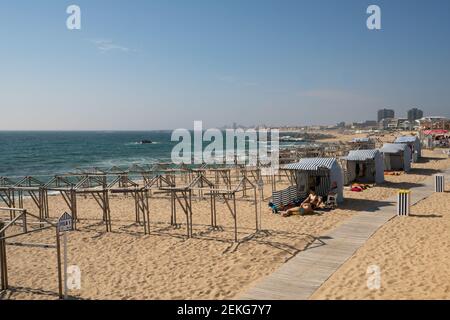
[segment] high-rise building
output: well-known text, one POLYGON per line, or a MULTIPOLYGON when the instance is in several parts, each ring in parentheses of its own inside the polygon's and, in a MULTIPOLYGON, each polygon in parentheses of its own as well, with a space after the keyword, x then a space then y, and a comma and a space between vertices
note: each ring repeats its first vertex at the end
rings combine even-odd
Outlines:
POLYGON ((414 122, 416 120, 423 118, 423 111, 417 108, 413 108, 407 111, 407 117, 410 122, 414 122))
POLYGON ((395 114, 394 110, 390 109, 380 109, 382 110, 378 110, 378 122, 379 122, 384 119, 390 119, 395 117, 395 114))

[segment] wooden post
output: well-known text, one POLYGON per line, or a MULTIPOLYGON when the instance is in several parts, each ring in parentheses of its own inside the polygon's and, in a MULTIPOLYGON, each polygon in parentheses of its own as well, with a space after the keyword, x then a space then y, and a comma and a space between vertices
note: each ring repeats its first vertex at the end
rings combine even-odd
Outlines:
POLYGON ((234 218, 234 224, 235 232, 234 230, 235 236, 235 242, 238 242, 237 227, 237 218, 236 201, 236 195, 237 194, 233 193, 233 202, 234 218))
POLYGON ((146 215, 146 223, 145 221, 147 231, 145 232, 148 234, 150 234, 150 212, 148 196, 148 192, 146 190, 142 193, 145 210, 144 215, 146 215))
POLYGON ((109 197, 108 190, 104 189, 103 193, 104 197, 103 196, 104 200, 105 212, 107 227, 107 232, 111 232, 112 230, 112 225, 110 212, 109 201, 109 197))
POLYGON ((27 217, 26 210, 22 212, 22 216, 23 230, 24 233, 27 233, 27 217))
MULTIPOLYGON (((261 212, 259 212, 259 217, 258 214, 258 202, 257 191, 255 187, 254 190, 254 194, 255 204, 255 208, 256 226, 256 231, 260 231, 260 222, 261 212)), ((259 205, 261 211, 261 203, 262 199, 260 199, 259 205)))
POLYGON ((41 219, 45 219, 47 215, 45 211, 46 206, 45 203, 44 188, 40 187, 38 192, 38 196, 39 212, 39 216, 41 219))
POLYGON ((133 192, 135 203, 135 219, 136 223, 140 224, 140 212, 139 201, 140 201, 138 193, 140 191, 136 190, 133 192))
POLYGON ((184 201, 185 206, 184 207, 184 211, 186 216, 187 232, 187 238, 190 238, 191 233, 190 226, 190 222, 189 207, 189 203, 188 196, 186 192, 187 191, 183 191, 182 193, 184 201))
POLYGON ((210 200, 210 205, 211 221, 211 227, 215 227, 214 217, 213 204, 213 192, 211 188, 210 193, 211 191, 210 200))
POLYGON ((184 213, 185 213, 186 219, 186 230, 187 238, 190 238, 190 223, 189 206, 189 202, 188 198, 187 191, 180 191, 182 198, 181 200, 179 194, 178 196, 178 191, 174 191, 176 199, 184 213), (184 201, 184 205, 183 203, 184 201))
POLYGON ((73 223, 73 229, 76 230, 77 226, 78 217, 77 216, 77 203, 76 190, 72 188, 70 191, 71 215, 72 213, 73 223))
POLYGON ((188 192, 188 205, 189 223, 189 237, 191 237, 193 236, 193 232, 192 227, 193 229, 192 214, 192 192, 190 189, 188 192))
POLYGON ((23 192, 24 191, 20 190, 18 192, 18 204, 19 208, 23 208, 23 192))
POLYGON ((39 199, 40 207, 39 211, 42 216, 41 218, 43 219, 47 219, 48 217, 48 195, 47 191, 44 187, 40 187, 42 188, 39 188, 39 199))
POLYGON ((63 236, 64 257, 64 259, 63 263, 64 277, 64 299, 67 299, 68 295, 67 278, 68 278, 67 271, 67 231, 64 231, 63 236))
POLYGON ((246 197, 247 195, 246 184, 247 176, 247 172, 245 168, 243 170, 243 197, 246 197))
POLYGON ((172 189, 171 194, 171 225, 173 226, 177 226, 176 211, 176 204, 175 193, 172 189))
POLYGON ((63 299, 63 282, 61 264, 61 255, 60 240, 60 236, 58 227, 56 227, 56 239, 57 259, 57 264, 58 278, 58 282, 59 298, 62 299, 63 299))
MULTIPOLYGON (((15 191, 13 190, 9 190, 8 193, 10 200, 8 206, 12 208, 16 207, 15 206, 15 191)), ((11 220, 15 218, 15 212, 14 210, 10 210, 10 218, 11 220)))
POLYGON ((150 232, 149 216, 149 212, 148 201, 147 192, 142 190, 136 190, 135 192, 136 210, 136 214, 140 216, 140 215, 142 211, 142 217, 144 229, 144 234, 149 234, 150 232))
MULTIPOLYGON (((0 236, 0 269, 1 289, 2 291, 8 289, 8 285, 7 266, 6 245, 4 237, 6 233, 2 232, 1 231, 0 236)), ((0 230, 4 227, 4 223, 0 221, 0 230)))
POLYGON ((174 195, 173 196, 173 191, 171 191, 170 194, 171 211, 171 216, 170 223, 173 227, 174 223, 174 203, 173 199, 174 195))
POLYGON ((214 187, 213 187, 209 190, 211 190, 211 204, 210 202, 211 210, 211 225, 214 229, 215 228, 217 227, 216 214, 216 207, 215 194, 214 187))

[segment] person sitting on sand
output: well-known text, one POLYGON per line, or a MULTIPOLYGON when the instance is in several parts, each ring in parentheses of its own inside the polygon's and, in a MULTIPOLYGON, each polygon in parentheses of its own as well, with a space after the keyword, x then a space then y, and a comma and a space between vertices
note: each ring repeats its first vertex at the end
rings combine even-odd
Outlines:
POLYGON ((285 217, 295 214, 306 214, 314 212, 315 209, 319 208, 322 204, 322 198, 316 194, 314 189, 311 189, 310 192, 309 196, 300 204, 300 206, 289 209, 287 211, 281 212, 280 212, 284 218, 285 217))

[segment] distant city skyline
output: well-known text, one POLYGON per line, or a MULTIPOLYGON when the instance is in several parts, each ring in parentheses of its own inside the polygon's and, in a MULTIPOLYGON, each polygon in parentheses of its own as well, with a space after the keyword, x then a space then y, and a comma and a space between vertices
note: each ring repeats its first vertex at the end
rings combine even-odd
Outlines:
POLYGON ((436 0, 431 2, 422 0, 375 1, 355 0, 340 1, 258 0, 206 0, 102 1, 98 0, 50 1, 30 1, 0 2, 0 36, 4 44, 0 53, 2 64, 0 80, 0 130, 155 130, 181 128, 192 129, 194 120, 202 120, 205 127, 221 127, 228 124, 280 126, 331 125, 341 121, 356 122, 376 119, 377 110, 388 107, 405 116, 410 108, 417 107, 429 116, 450 116, 450 64, 448 60, 450 53, 450 1, 436 0), (369 30, 366 25, 367 6, 377 4, 382 12, 382 30, 369 30), (81 30, 67 30, 66 25, 66 8, 73 3, 81 8, 81 30))

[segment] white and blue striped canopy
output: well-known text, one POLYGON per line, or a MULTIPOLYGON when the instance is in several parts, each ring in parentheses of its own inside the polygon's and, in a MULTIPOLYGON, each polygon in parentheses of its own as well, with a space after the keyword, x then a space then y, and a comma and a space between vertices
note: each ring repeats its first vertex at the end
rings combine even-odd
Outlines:
POLYGON ((296 170, 315 171, 321 168, 331 169, 336 162, 336 158, 302 158, 299 162, 293 163, 288 164, 283 167, 285 169, 296 170))
POLYGON ((396 138, 395 143, 413 143, 420 139, 416 136, 401 136, 396 138))
POLYGON ((398 153, 404 151, 404 150, 409 147, 405 144, 401 143, 385 143, 381 149, 380 147, 380 152, 385 153, 398 153))
POLYGON ((350 161, 364 161, 368 160, 375 159, 375 158, 379 152, 377 149, 372 149, 370 150, 351 150, 347 156, 343 158, 350 161))

